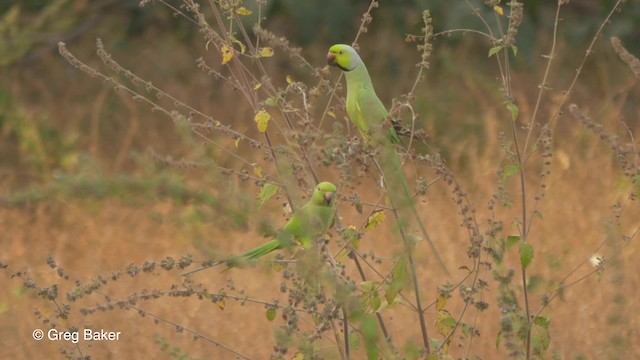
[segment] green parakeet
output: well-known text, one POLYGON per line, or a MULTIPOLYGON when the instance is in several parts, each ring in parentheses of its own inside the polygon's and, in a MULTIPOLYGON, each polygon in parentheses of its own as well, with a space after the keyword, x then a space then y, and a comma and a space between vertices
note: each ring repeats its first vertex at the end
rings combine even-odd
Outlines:
POLYGON ((399 143, 398 131, 405 133, 399 123, 389 118, 388 112, 376 94, 370 77, 366 67, 360 56, 353 47, 343 44, 337 44, 330 47, 327 57, 327 64, 339 67, 345 74, 347 89, 346 110, 350 119, 358 128, 365 140, 373 136, 376 143, 381 145, 379 160, 391 203, 398 211, 397 217, 399 222, 399 227, 405 229, 410 225, 410 218, 415 218, 424 236, 435 254, 439 263, 448 274, 446 267, 429 236, 416 209, 408 183, 402 169, 402 160, 391 145, 399 143))
POLYGON ((359 130, 366 140, 372 135, 380 134, 380 130, 388 127, 387 137, 392 144, 401 142, 395 129, 399 124, 392 119, 390 123, 385 124, 389 115, 387 110, 378 97, 374 89, 370 76, 364 63, 354 48, 348 45, 342 44, 337 44, 330 47, 327 57, 327 62, 329 65, 336 66, 343 70, 346 78, 347 88, 346 110, 349 117, 359 130))
POLYGON ((335 207, 335 200, 336 186, 329 182, 321 182, 316 187, 308 202, 296 212, 284 226, 274 239, 260 246, 239 255, 233 256, 223 260, 213 262, 195 270, 182 274, 187 275, 224 263, 231 267, 233 267, 249 260, 257 259, 275 250, 283 248, 290 248, 297 242, 306 248, 310 248, 314 239, 325 234, 332 224, 335 207))

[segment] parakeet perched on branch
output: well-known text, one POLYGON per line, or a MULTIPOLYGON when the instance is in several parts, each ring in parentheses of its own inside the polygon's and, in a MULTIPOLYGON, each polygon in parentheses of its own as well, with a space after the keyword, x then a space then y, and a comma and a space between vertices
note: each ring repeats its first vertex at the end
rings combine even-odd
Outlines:
POLYGON ((348 45, 342 44, 337 44, 330 47, 327 57, 327 62, 329 65, 336 66, 344 71, 347 84, 347 92, 346 107, 347 113, 350 119, 357 127, 365 139, 378 134, 382 130, 386 128, 388 140, 392 143, 396 144, 400 142, 397 131, 400 126, 395 120, 388 119, 389 113, 378 97, 375 91, 367 69, 364 63, 354 48, 348 45))
POLYGON ((181 275, 188 275, 224 263, 230 267, 234 267, 247 261, 257 259, 278 249, 285 248, 290 248, 294 246, 296 242, 306 248, 310 248, 314 239, 324 235, 329 229, 332 224, 335 208, 335 200, 336 186, 329 182, 321 182, 316 187, 309 201, 298 210, 284 226, 274 239, 260 246, 246 252, 242 254, 233 256, 223 260, 215 261, 202 267, 181 275))
POLYGON ((327 64, 340 68, 344 72, 347 85, 346 109, 349 117, 359 130, 365 140, 369 140, 372 136, 375 143, 381 145, 379 155, 376 163, 379 163, 381 172, 389 200, 396 213, 400 228, 405 231, 410 228, 411 218, 415 218, 415 222, 420 228, 423 236, 433 251, 441 267, 448 273, 446 267, 429 236, 421 218, 415 206, 413 197, 406 178, 402 169, 402 160, 392 145, 400 142, 398 134, 402 126, 394 120, 389 118, 389 114, 375 92, 372 82, 364 62, 352 46, 341 44, 337 44, 330 47, 327 57, 327 64))

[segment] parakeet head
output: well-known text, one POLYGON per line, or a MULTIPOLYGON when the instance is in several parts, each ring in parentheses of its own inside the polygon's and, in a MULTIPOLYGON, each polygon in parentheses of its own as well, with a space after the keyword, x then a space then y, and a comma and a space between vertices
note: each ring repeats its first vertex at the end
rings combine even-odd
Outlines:
POLYGON ((327 63, 332 66, 336 66, 345 71, 351 71, 355 69, 362 61, 355 49, 348 45, 342 44, 337 44, 332 46, 331 46, 327 55, 327 63))
POLYGON ((335 185, 329 182, 320 182, 316 187, 312 196, 312 200, 315 204, 323 206, 332 206, 334 202, 334 195, 337 190, 335 185))

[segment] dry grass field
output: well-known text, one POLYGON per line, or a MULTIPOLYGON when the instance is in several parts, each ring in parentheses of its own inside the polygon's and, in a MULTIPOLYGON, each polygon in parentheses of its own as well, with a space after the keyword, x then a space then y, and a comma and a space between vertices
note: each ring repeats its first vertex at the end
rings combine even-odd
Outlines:
MULTIPOLYGON (((339 358, 343 333, 340 312, 329 316, 324 305, 339 298, 334 278, 316 277, 327 298, 313 309, 301 300, 291 307, 298 314, 295 334, 284 336, 287 306, 305 278, 294 262, 272 267, 274 255, 253 267, 224 270, 216 267, 183 279, 181 262, 239 253, 265 242, 265 234, 283 225, 290 215, 282 205, 288 201, 283 190, 259 207, 260 175, 255 164, 281 184, 286 184, 297 206, 305 201, 314 178, 306 171, 299 182, 269 161, 269 154, 235 138, 189 126, 99 78, 93 79, 72 67, 56 52, 13 70, 2 69, 0 199, 0 359, 82 358, 103 359, 175 358, 180 359, 265 359, 274 355, 277 341, 287 345, 286 359, 306 359, 309 346, 317 358, 339 358), (46 339, 51 328, 121 332, 117 341, 70 341, 46 339), (31 334, 37 329, 45 330, 45 339, 36 342, 31 334), (331 329, 318 330, 325 319, 331 329)), ((543 56, 509 69, 512 99, 520 110, 514 126, 504 98, 497 64, 471 41, 453 43, 442 37, 433 40, 432 65, 415 91, 412 110, 420 115, 417 126, 427 132, 429 146, 415 145, 415 152, 441 155, 443 163, 407 159, 403 167, 413 190, 420 175, 432 185, 416 199, 416 208, 449 273, 441 268, 423 236, 411 251, 429 338, 443 340, 443 313, 436 303, 446 283, 453 288, 445 307, 459 327, 437 358, 507 359, 518 338, 497 338, 513 308, 502 302, 511 293, 519 304, 516 313, 524 313, 526 299, 532 316, 549 321, 548 334, 532 333, 534 341, 550 340, 542 355, 531 354, 532 358, 567 359, 639 359, 640 318, 639 233, 640 151, 640 72, 619 59, 605 36, 600 37, 567 101, 562 90, 568 88, 585 53, 561 40, 541 105, 535 105, 547 61, 543 56), (500 262, 489 255, 511 236, 522 236, 522 191, 526 199, 526 238, 535 253, 526 271, 527 293, 523 292, 518 244, 506 250, 500 262), (520 150, 531 155, 526 165, 507 175, 535 112, 538 120, 532 133, 543 139, 520 150), (483 239, 479 258, 469 257, 471 229, 463 219, 468 216, 483 239), (589 128, 568 105, 577 104, 581 112, 603 127, 589 128), (558 109, 562 110, 550 125, 551 139, 539 134, 558 109), (490 224, 498 219, 503 227, 492 237, 490 224), (484 312, 464 302, 489 304, 484 312), (511 269, 511 281, 497 281, 511 269), (465 203, 474 209, 462 215, 465 203)), ((255 106, 245 103, 242 91, 197 69, 194 60, 202 56, 226 76, 219 52, 203 50, 206 40, 171 38, 160 41, 151 30, 131 44, 107 36, 116 24, 106 23, 91 30, 67 49, 81 61, 135 90, 135 83, 112 71, 96 57, 93 39, 103 36, 106 50, 123 66, 184 103, 247 136, 265 142, 254 123, 255 106)), ((323 121, 315 130, 320 134, 308 148, 316 174, 339 185, 338 215, 341 229, 354 225, 362 234, 358 251, 365 276, 372 281, 387 281, 404 249, 390 211, 380 225, 369 231, 363 229, 374 206, 386 204, 375 173, 351 159, 351 179, 336 162, 322 163, 336 130, 355 138, 357 131, 344 120, 343 89, 331 96, 329 91, 311 97, 313 121, 323 121), (351 197, 357 193, 365 210, 358 213, 351 197), (328 103, 334 116, 322 115, 328 103)), ((414 45, 397 40, 385 46, 375 39, 393 39, 394 33, 379 28, 373 35, 363 33, 359 46, 385 104, 411 89, 421 58, 414 45), (393 53, 393 61, 404 65, 390 75, 388 58, 375 53, 393 53)), ((421 358, 421 324, 414 308, 415 285, 406 283, 393 306, 379 310, 396 350, 378 338, 379 359, 421 358)), ((275 46, 276 56, 261 61, 279 90, 301 83, 305 94, 320 81, 275 46)), ((298 89, 281 93, 294 110, 272 113, 271 141, 288 146, 298 133, 285 131, 285 113, 295 118, 305 111, 298 89)), ((367 345, 358 319, 350 322, 352 359, 366 358, 367 345)), ((345 258, 344 277, 357 285, 351 296, 362 300, 367 290, 353 262, 345 258)), ((322 69, 328 43, 315 43, 302 51, 313 66, 322 69)), ((337 226, 329 233, 328 254, 337 255, 343 242, 337 226)), ((139 91, 162 109, 173 109, 174 100, 139 91)), ((542 35, 535 53, 545 53, 552 42, 542 35)), ((304 262, 305 256, 283 251, 284 258, 304 262)), ((328 69, 331 87, 338 81, 338 69, 328 69)), ((192 121, 199 117, 176 105, 192 121)))

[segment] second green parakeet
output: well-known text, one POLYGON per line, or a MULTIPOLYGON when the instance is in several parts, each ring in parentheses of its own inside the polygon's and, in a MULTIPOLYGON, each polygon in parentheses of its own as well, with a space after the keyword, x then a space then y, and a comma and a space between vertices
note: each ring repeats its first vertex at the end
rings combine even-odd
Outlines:
POLYGON ((233 267, 247 261, 257 259, 275 250, 283 248, 292 248, 297 242, 306 248, 310 248, 314 239, 324 235, 332 225, 335 208, 335 200, 336 186, 329 182, 321 182, 316 187, 309 201, 295 213, 285 225, 274 239, 260 246, 246 252, 242 254, 233 256, 223 260, 213 262, 195 270, 187 272, 181 275, 188 275, 223 263, 233 267))

